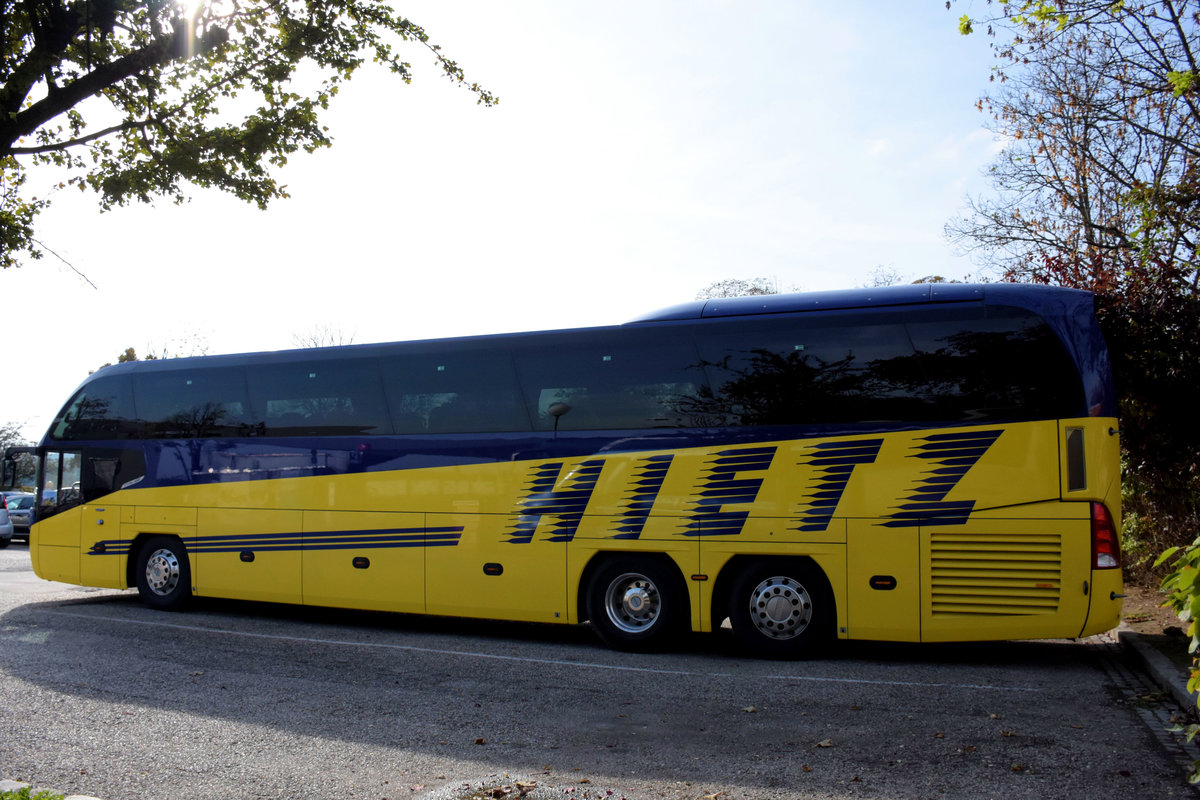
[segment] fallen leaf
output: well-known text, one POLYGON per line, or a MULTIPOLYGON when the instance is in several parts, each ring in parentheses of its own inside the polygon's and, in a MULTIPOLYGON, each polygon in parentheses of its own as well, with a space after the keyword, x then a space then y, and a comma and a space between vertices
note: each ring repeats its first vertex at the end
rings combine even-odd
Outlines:
POLYGON ((1014 731, 1001 730, 1001 737, 1014 737, 1017 735, 1014 731))
POLYGON ((485 745, 486 743, 486 739, 482 737, 480 737, 475 739, 474 744, 477 745, 485 745))
POLYGON ((746 713, 754 713, 758 710, 754 705, 742 708, 742 711, 746 713))
POLYGON ((802 765, 802 771, 807 773, 812 771, 812 769, 809 765, 805 764, 806 765, 802 765))
POLYGON ((816 746, 822 748, 829 748, 834 746, 833 742, 830 738, 817 743, 816 746))

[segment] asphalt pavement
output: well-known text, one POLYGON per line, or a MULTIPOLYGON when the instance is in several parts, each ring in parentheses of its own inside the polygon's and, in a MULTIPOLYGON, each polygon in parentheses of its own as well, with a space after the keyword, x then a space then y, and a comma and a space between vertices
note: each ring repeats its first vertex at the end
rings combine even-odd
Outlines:
MULTIPOLYGON (((1187 685, 1190 675, 1189 665, 1190 658, 1186 655, 1187 639, 1178 636, 1143 634, 1122 625, 1116 632, 1120 646, 1143 670, 1160 692, 1188 714, 1195 715, 1197 711, 1196 697, 1188 692, 1187 685)), ((18 791, 30 784, 0 778, 0 791, 18 791)), ((68 795, 65 800, 100 800, 86 795, 68 795)), ((35 793, 47 787, 31 787, 35 793)), ((520 793, 521 798, 527 796, 527 791, 520 793)))
MULTIPOLYGON (((221 731, 231 726, 239 743, 252 757, 257 752, 245 737, 266 730, 284 749, 298 742, 302 760, 310 738, 335 742, 332 757, 359 769, 359 761, 401 741, 419 759, 414 780, 388 796, 420 796, 432 800, 493 797, 503 788, 511 800, 565 800, 563 781, 587 774, 575 797, 602 797, 614 774, 630 790, 614 759, 642 759, 650 768, 669 755, 667 750, 634 746, 669 732, 686 730, 731 711, 738 725, 723 733, 690 733, 682 769, 661 771, 666 777, 699 775, 714 786, 722 783, 686 758, 710 758, 741 743, 753 749, 763 736, 792 747, 775 762, 773 752, 750 750, 728 760, 730 767, 774 769, 791 778, 821 777, 831 767, 851 762, 865 769, 863 782, 841 785, 830 779, 804 796, 849 796, 865 787, 890 788, 883 796, 954 796, 968 778, 1008 790, 1008 796, 1072 796, 1072 789, 1084 789, 1074 796, 1196 797, 1180 772, 1168 775, 1170 758, 1183 769, 1195 748, 1180 748, 1176 734, 1163 734, 1179 719, 1196 718, 1195 698, 1188 694, 1187 637, 1123 628, 1082 647, 1074 643, 1016 643, 984 648, 985 655, 956 655, 943 665, 935 648, 911 659, 899 649, 879 660, 874 650, 850 647, 836 662, 837 676, 829 676, 823 663, 778 666, 790 679, 781 682, 758 662, 719 662, 737 676, 707 676, 709 653, 686 653, 669 659, 608 660, 607 651, 588 653, 587 664, 576 663, 589 644, 539 635, 523 639, 520 631, 481 637, 483 629, 468 626, 467 636, 481 638, 476 652, 465 653, 440 627, 429 631, 417 623, 362 628, 352 644, 322 631, 306 632, 307 618, 259 608, 237 625, 217 625, 207 618, 198 621, 205 635, 236 634, 238 643, 216 647, 215 656, 258 654, 265 664, 275 659, 304 666, 297 674, 244 662, 237 670, 188 662, 186 686, 174 688, 168 677, 154 679, 162 659, 176 659, 189 637, 178 631, 188 620, 143 619, 135 600, 99 591, 84 601, 69 592, 87 592, 35 579, 24 561, 10 571, 4 573, 3 605, 19 607, 27 595, 34 603, 4 617, 10 627, 1 632, 23 656, 6 659, 28 690, 42 688, 52 695, 61 689, 88 708, 112 706, 113 700, 103 690, 109 679, 100 671, 72 677, 70 664, 61 672, 47 673, 77 646, 112 657, 130 647, 131 660, 121 667, 147 681, 131 707, 153 710, 158 716, 115 712, 118 728, 103 720, 91 726, 86 715, 50 730, 45 741, 76 747, 89 777, 82 783, 66 778, 52 747, 45 762, 25 761, 17 774, 53 792, 55 782, 90 795, 73 795, 70 800, 92 800, 90 793, 112 800, 124 800, 139 793, 110 789, 119 783, 101 774, 114 748, 87 744, 99 736, 161 735, 194 709, 219 710, 205 717, 202 728, 212 741, 231 742, 221 731), (371 708, 377 683, 389 691, 395 710, 387 719, 404 725, 394 730, 363 729, 357 738, 336 734, 356 719, 358 707, 371 708), (1091 684, 1091 670, 1098 665, 1119 688, 1119 698, 1078 707, 1074 680, 1091 684), (1161 763, 1150 742, 1136 742, 1143 755, 1121 759, 1140 731, 1137 715, 1173 755, 1161 763), (484 678, 452 669, 430 672, 443 653, 477 666, 481 657, 490 658, 484 678), (1038 701, 1022 707, 997 705, 996 691, 1027 691, 1031 685, 1039 690, 1038 701), (965 713, 943 713, 935 697, 948 689, 971 708, 965 713), (243 701, 283 726, 281 734, 238 712, 243 701), (620 708, 588 712, 583 706, 598 697, 623 699, 620 708), (460 731, 462 718, 474 722, 465 741, 437 742, 448 731, 460 731), (57 639, 38 627, 43 613, 54 613, 57 639), (1060 656, 1064 663, 1032 680, 1039 663, 1060 656), (815 769, 800 776, 789 753, 803 756, 815 769), (274 695, 258 697, 266 675, 279 679, 274 695), (1080 715, 1066 722, 1053 704, 1061 701, 1080 715), (828 725, 838 725, 836 747, 823 743, 828 725), (567 753, 584 770, 574 774, 563 769, 567 753), (352 662, 364 681, 346 681, 345 671, 352 662), (92 630, 92 620, 103 621, 121 634, 92 630), (407 689, 393 689, 392 681, 404 676, 415 683, 407 689), (288 692, 304 694, 303 708, 286 700, 288 692), (949 665, 966 672, 951 680, 941 670, 949 665), (210 703, 195 692, 215 692, 219 702, 210 703), (307 715, 288 723, 293 706, 307 715), (869 749, 876 740, 887 742, 879 752, 869 749), (500 766, 524 771, 492 774, 500 766), (545 775, 527 769, 545 763, 545 775), (65 609, 53 605, 65 597, 70 601, 65 609), (943 686, 931 695, 920 694, 932 686, 943 686), (541 705, 529 705, 529 697, 543 698, 541 705), (166 650, 147 650, 150 640, 166 650), (429 693, 427 705, 415 701, 429 693)), ((302 787, 292 794, 287 787, 306 771, 283 769, 254 796, 306 796, 302 787)), ((217 768, 205 787, 244 787, 237 780, 253 772, 226 773, 217 768)), ((0 790, 19 789, 25 784, 4 781, 9 764, 0 764, 0 790)), ((188 758, 209 758, 224 751, 200 747, 188 758)), ((275 760, 249 758, 250 767, 274 769, 275 760)), ((702 797, 712 792, 681 788, 674 796, 702 797)), ((760 781, 761 796, 786 796, 760 781)), ((356 786, 368 785, 377 775, 355 775, 356 786)), ((229 609, 212 608, 213 620, 229 609)), ((13 735, 29 728, 13 724, 13 735)), ((394 777, 383 767, 379 777, 394 777)))

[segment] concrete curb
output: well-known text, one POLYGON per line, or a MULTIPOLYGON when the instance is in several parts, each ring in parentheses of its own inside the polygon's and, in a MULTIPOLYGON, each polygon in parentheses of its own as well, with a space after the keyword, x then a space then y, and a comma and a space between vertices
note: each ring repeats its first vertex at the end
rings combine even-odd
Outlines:
MULTIPOLYGON (((27 787, 31 787, 31 793, 35 796, 38 792, 45 791, 50 791, 56 794, 63 794, 55 790, 37 789, 33 789, 30 784, 16 781, 0 779, 0 792, 17 792, 27 787)), ((64 800, 98 800, 97 798, 81 795, 66 795, 64 800)))
POLYGON ((1154 682, 1185 710, 1193 712, 1197 710, 1197 698, 1189 692, 1187 686, 1189 675, 1155 647, 1141 634, 1122 626, 1117 632, 1118 642, 1123 649, 1133 654, 1141 663, 1154 682))

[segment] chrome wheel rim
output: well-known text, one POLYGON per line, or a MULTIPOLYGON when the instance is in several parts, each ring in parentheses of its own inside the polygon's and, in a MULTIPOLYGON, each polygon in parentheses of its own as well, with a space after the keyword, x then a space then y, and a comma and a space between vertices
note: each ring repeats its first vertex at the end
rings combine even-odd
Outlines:
POLYGON ((605 608, 609 621, 617 628, 626 633, 636 633, 646 630, 654 624, 661 612, 661 597, 657 587, 647 576, 637 573, 624 573, 610 582, 605 595, 605 608))
POLYGON ((178 585, 180 578, 180 563, 178 558, 170 549, 162 548, 152 553, 146 563, 145 574, 148 587, 154 594, 162 596, 169 595, 178 585))
POLYGON ((813 610, 811 597, 803 585, 791 578, 783 576, 774 576, 762 581, 752 592, 750 598, 750 619, 760 633, 773 640, 784 640, 791 639, 801 634, 811 622, 813 610))

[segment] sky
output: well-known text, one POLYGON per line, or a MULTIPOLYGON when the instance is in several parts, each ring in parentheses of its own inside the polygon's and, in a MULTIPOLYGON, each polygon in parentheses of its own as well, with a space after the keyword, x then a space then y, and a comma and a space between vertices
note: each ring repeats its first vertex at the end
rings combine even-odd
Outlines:
POLYGON ((394 4, 476 80, 501 98, 492 109, 476 105, 474 95, 441 76, 424 48, 410 49, 414 78, 408 86, 381 69, 365 69, 337 96, 326 120, 334 147, 296 156, 277 174, 292 196, 263 211, 217 192, 196 190, 182 207, 163 201, 101 213, 93 194, 60 192, 39 220, 38 238, 68 263, 51 256, 0 273, 13 379, 0 400, 0 423, 17 423, 31 441, 37 439, 86 374, 125 352, 189 355, 285 349, 318 335, 361 343, 620 323, 649 311, 694 299, 699 291, 719 280, 768 278, 784 291, 816 291, 869 285, 879 270, 913 279, 933 274, 962 280, 979 270, 943 236, 944 223, 964 210, 966 198, 988 191, 984 172, 999 148, 974 103, 987 89, 993 59, 983 34, 963 38, 941 0, 826 2, 807 0, 512 0, 399 0, 394 4))

